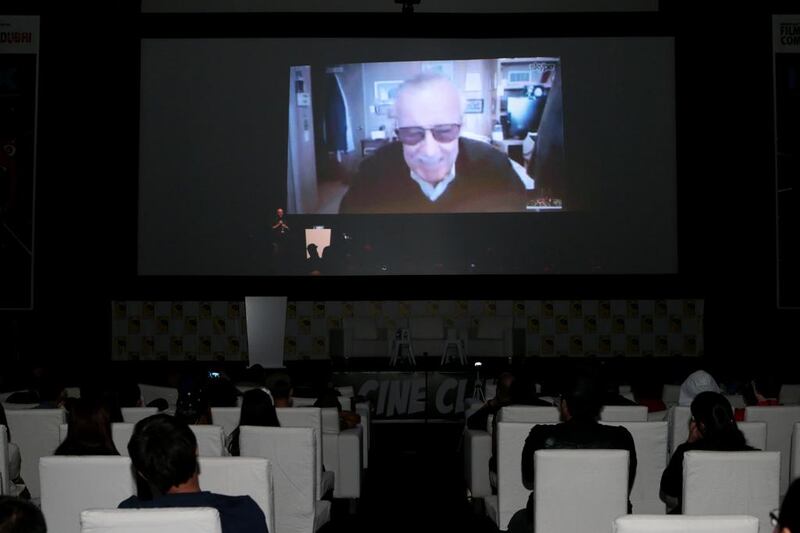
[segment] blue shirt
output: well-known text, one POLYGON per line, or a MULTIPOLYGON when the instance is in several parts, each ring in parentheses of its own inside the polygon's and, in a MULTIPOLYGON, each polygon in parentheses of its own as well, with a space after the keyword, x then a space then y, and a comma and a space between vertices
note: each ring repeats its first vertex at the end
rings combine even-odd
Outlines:
POLYGON ((250 496, 232 496, 216 494, 206 491, 202 492, 169 494, 157 497, 152 500, 140 500, 137 496, 133 496, 121 502, 118 508, 155 508, 178 507, 209 507, 216 508, 219 513, 223 533, 268 533, 265 515, 255 502, 250 496))

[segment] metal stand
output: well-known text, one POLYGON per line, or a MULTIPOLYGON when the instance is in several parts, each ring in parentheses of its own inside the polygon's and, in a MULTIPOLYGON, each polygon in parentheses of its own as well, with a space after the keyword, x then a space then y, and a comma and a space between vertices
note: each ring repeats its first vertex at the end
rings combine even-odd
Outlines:
POLYGON ((392 341, 390 349, 390 366, 395 366, 397 362, 398 358, 403 358, 404 354, 403 347, 407 347, 407 358, 412 365, 416 364, 410 339, 410 335, 408 329, 399 329, 396 333, 395 337, 392 341))

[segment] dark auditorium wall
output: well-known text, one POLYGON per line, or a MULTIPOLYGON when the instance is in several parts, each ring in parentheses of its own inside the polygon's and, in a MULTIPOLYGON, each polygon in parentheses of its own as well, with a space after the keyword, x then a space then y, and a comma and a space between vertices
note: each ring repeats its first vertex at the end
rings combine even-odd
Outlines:
MULTIPOLYGON (((284 294, 294 301, 394 300, 701 299, 705 302, 705 357, 737 365, 752 361, 778 369, 796 352, 798 311, 776 309, 775 194, 769 13, 789 3, 750 1, 728 10, 685 2, 662 2, 665 18, 676 27, 679 227, 679 275, 671 276, 461 278, 402 280, 353 280, 241 278, 141 278, 136 276, 138 72, 137 2, 40 3, 9 0, 2 7, 8 13, 41 13, 41 40, 38 165, 36 187, 35 295, 33 311, 0 312, 0 357, 7 360, 39 358, 88 362, 110 359, 112 300, 175 300, 240 301, 245 295, 284 294)), ((550 31, 574 36, 598 31, 589 16, 554 19, 564 26, 550 31)), ((517 17, 534 27, 537 17, 517 17)))

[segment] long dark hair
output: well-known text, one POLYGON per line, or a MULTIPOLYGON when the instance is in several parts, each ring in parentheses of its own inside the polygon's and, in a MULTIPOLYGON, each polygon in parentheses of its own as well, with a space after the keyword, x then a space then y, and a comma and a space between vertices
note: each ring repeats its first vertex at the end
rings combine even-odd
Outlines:
POLYGON ((704 440, 723 448, 738 448, 746 445, 745 437, 737 427, 732 407, 724 395, 709 390, 698 394, 694 399, 691 405, 691 413, 696 422, 704 440))
POLYGON ((231 434, 231 440, 229 444, 229 451, 232 456, 240 456, 239 435, 241 426, 254 426, 279 427, 280 425, 274 405, 270 396, 264 390, 258 389, 252 389, 245 392, 243 396, 239 425, 231 434))
POLYGON ((68 431, 65 441, 55 450, 55 455, 119 455, 112 438, 110 413, 105 405, 97 401, 86 400, 81 398, 72 403, 68 416, 68 431))

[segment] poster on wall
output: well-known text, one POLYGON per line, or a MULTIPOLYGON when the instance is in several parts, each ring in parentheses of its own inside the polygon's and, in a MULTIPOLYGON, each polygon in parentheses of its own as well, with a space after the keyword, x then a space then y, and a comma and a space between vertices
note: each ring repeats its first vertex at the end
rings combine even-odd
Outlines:
POLYGON ((798 226, 800 219, 800 191, 798 179, 800 175, 800 93, 800 15, 773 15, 774 85, 774 117, 775 137, 777 260, 777 308, 800 308, 800 261, 797 250, 798 226))
POLYGON ((36 117, 39 40, 39 16, 10 16, 0 15, 0 259, 0 309, 24 310, 33 308, 34 214, 35 164, 36 160, 36 117))

